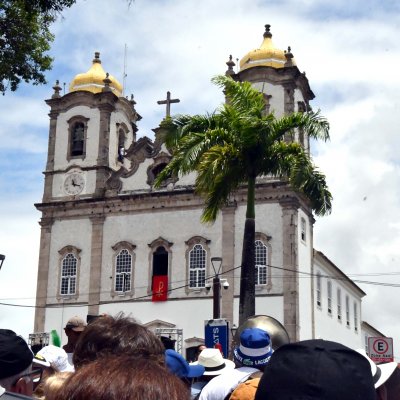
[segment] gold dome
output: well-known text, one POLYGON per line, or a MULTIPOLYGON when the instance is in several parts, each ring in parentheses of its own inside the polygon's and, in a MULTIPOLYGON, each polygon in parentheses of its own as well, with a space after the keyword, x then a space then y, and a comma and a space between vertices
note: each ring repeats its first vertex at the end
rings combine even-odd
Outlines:
MULTIPOLYGON (((77 74, 71 83, 69 88, 70 92, 79 91, 88 91, 93 93, 97 93, 101 92, 105 85, 104 79, 106 79, 106 73, 101 64, 100 53, 96 51, 91 68, 85 73, 77 74)), ((117 96, 122 96, 122 86, 117 80, 117 79, 110 75, 108 75, 108 79, 112 82, 109 85, 109 87, 113 93, 117 96)))
POLYGON ((246 69, 258 66, 267 66, 275 68, 283 68, 288 60, 285 55, 286 53, 291 59, 291 65, 295 65, 295 63, 290 52, 290 47, 288 53, 275 47, 272 41, 272 35, 270 32, 270 25, 265 25, 264 39, 260 47, 247 53, 240 61, 240 70, 242 71, 246 69))

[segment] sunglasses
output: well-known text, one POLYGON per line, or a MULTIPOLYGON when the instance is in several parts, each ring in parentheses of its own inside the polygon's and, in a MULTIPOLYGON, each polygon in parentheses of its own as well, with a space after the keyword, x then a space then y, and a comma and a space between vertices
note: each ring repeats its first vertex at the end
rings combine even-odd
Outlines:
POLYGON ((26 374, 22 375, 14 382, 13 386, 15 386, 20 378, 27 377, 29 376, 32 382, 36 385, 41 381, 42 375, 43 370, 40 368, 35 368, 30 372, 26 374))

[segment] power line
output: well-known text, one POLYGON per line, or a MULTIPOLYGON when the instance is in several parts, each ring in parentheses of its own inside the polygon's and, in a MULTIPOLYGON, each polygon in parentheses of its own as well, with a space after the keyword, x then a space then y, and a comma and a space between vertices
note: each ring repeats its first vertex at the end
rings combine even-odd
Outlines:
MULTIPOLYGON (((26 308, 53 308, 76 307, 84 307, 102 305, 121 303, 121 304, 128 303, 133 303, 139 300, 147 299, 152 297, 153 293, 129 299, 126 299, 118 301, 106 301, 90 304, 58 304, 42 306, 8 303, 0 302, 0 305, 13 307, 26 308)), ((266 265, 268 267, 279 270, 291 272, 306 276, 299 276, 299 278, 312 278, 317 276, 317 274, 305 271, 302 271, 291 268, 280 267, 272 265, 266 265)), ((399 288, 400 284, 370 281, 364 280, 352 280, 353 282, 363 284, 388 287, 392 287, 399 288)), ((319 277, 339 281, 345 281, 349 279, 348 276, 344 277, 325 275, 320 274, 319 277)), ((168 293, 191 286, 187 282, 186 284, 165 291, 168 293)), ((223 276, 223 275, 238 269, 242 266, 238 266, 225 271, 219 275, 223 276)), ((395 275, 400 274, 400 272, 393 272, 389 273, 383 273, 375 276, 395 275)), ((186 279, 171 282, 171 285, 182 282, 186 282, 186 279)), ((146 289, 149 286, 143 286, 141 287, 135 287, 134 290, 146 289)), ((211 275, 205 278, 206 282, 217 275, 211 275)), ((369 274, 353 274, 356 276, 369 276, 369 274)), ((108 289, 107 291, 98 292, 101 294, 109 293, 108 289)), ((284 278, 284 276, 275 275, 276 278, 284 278)), ((90 293, 80 293, 83 295, 89 295, 90 293)), ((15 298, 15 300, 22 300, 22 298, 15 298)), ((234 276, 233 279, 240 279, 234 276)), ((27 299, 37 299, 35 298, 24 298, 27 299)), ((1 300, 8 300, 6 299, 0 299, 1 300)))

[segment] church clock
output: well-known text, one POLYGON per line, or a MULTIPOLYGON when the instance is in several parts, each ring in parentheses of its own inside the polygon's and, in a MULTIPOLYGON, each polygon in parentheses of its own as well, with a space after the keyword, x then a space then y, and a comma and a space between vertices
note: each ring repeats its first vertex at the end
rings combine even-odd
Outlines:
POLYGON ((83 191, 85 184, 85 182, 83 176, 79 173, 72 173, 66 177, 64 183, 64 189, 67 194, 71 195, 75 195, 79 194, 83 191))

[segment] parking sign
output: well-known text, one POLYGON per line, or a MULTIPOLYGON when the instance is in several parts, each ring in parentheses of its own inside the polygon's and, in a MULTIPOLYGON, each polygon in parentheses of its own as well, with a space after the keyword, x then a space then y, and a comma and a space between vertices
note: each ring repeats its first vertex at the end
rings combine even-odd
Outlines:
POLYGON ((393 339, 386 337, 368 337, 368 354, 371 359, 375 362, 390 362, 394 361, 393 354, 393 339))

